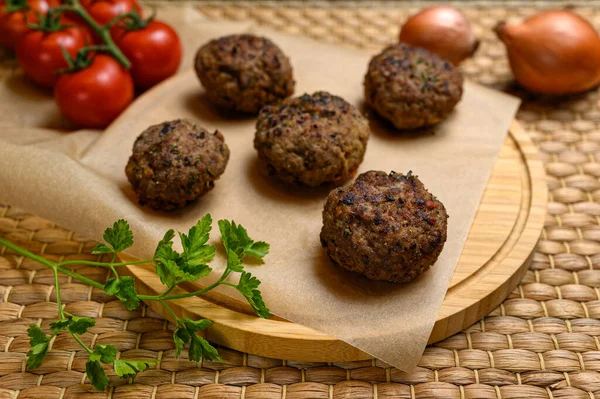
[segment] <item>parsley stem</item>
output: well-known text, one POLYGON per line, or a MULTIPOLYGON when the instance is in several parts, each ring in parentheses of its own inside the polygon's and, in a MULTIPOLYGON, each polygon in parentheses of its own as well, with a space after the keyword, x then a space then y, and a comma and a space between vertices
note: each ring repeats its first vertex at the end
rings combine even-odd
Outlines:
POLYGON ((68 331, 79 344, 82 347, 90 354, 93 352, 79 337, 79 336, 71 331, 70 328, 67 328, 68 331))
POLYGON ((150 300, 163 301, 161 300, 167 301, 177 299, 185 298, 194 296, 201 295, 213 289, 222 283, 219 281, 201 290, 189 293, 179 294, 168 296, 162 297, 155 295, 151 296, 145 295, 137 295, 142 300, 150 300))
POLYGON ((174 320, 175 325, 177 326, 179 322, 179 318, 178 317, 174 312, 168 305, 166 302, 160 299, 157 301, 170 313, 174 320))
POLYGON ((55 263, 48 260, 41 256, 35 254, 4 239, 0 237, 0 244, 16 252, 21 255, 25 256, 50 268, 54 268, 56 265, 55 263))
POLYGON ((211 290, 224 283, 225 278, 231 273, 231 269, 226 269, 221 278, 214 283, 200 290, 188 293, 172 295, 170 296, 162 296, 162 294, 158 296, 154 295, 153 296, 143 295, 137 295, 142 300, 150 300, 167 301, 176 299, 180 299, 189 297, 201 295, 211 290))
POLYGON ((59 266, 74 265, 85 265, 105 267, 120 267, 137 264, 150 263, 154 261, 150 260, 142 260, 130 262, 111 263, 103 262, 90 261, 80 260, 71 260, 69 261, 64 261, 59 263, 59 266))
POLYGON ((64 319, 65 317, 63 311, 61 298, 60 291, 58 273, 58 268, 59 267, 56 266, 52 267, 52 269, 54 278, 56 295, 56 301, 58 309, 58 311, 60 319, 64 319))
POLYGON ((72 277, 82 282, 95 288, 96 288, 103 290, 104 289, 104 285, 97 282, 81 275, 77 273, 67 269, 65 269, 59 266, 57 270, 64 274, 72 277))
POLYGON ((159 298, 164 298, 166 296, 176 288, 176 285, 173 285, 173 286, 166 290, 166 291, 159 295, 159 298))
POLYGON ((236 288, 239 287, 235 284, 228 282, 222 282, 223 286, 224 285, 230 286, 236 288))
POLYGON ((117 256, 116 252, 114 252, 111 260, 109 266, 117 281, 118 280, 120 279, 118 272, 114 266, 115 261, 117 256))

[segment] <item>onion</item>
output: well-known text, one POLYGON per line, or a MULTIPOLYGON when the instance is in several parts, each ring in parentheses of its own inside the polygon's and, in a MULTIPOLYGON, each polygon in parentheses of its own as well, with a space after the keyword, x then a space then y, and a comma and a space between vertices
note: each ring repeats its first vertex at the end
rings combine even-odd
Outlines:
POLYGON ((409 18, 401 29, 399 38, 401 42, 426 49, 444 58, 457 65, 465 59, 469 57, 477 50, 479 43, 474 34, 467 18, 459 11, 451 6, 443 5, 428 7, 409 18))
POLYGON ((517 81, 528 90, 539 93, 550 94, 568 94, 586 91, 600 83, 600 37, 591 24, 577 14, 562 10, 553 10, 539 13, 519 24, 508 24, 501 21, 495 28, 496 34, 506 46, 511 68, 517 81))

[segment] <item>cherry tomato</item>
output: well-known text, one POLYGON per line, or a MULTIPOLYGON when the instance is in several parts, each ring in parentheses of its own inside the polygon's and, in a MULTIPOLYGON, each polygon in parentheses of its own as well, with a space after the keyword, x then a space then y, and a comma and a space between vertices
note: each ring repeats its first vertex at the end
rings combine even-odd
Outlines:
POLYGON ((37 11, 44 16, 50 8, 60 5, 59 0, 0 0, 0 45, 14 50, 19 41, 30 29, 27 24, 38 23, 37 11), (6 11, 10 7, 21 7, 16 11, 6 11))
POLYGON ((104 25, 118 15, 131 12, 135 10, 141 17, 142 11, 140 6, 136 0, 80 0, 81 4, 95 21, 102 26, 104 25))
POLYGON ((53 87, 61 76, 55 72, 60 69, 69 67, 65 59, 61 50, 63 47, 74 59, 78 50, 86 46, 89 41, 89 33, 85 30, 76 26, 53 32, 33 31, 26 34, 19 43, 16 50, 17 59, 26 76, 34 82, 45 87, 53 87))
POLYGON ((87 68, 75 72, 62 74, 55 87, 54 94, 55 100, 62 113, 72 122, 80 127, 93 128, 103 128, 107 126, 131 103, 134 97, 134 87, 131 74, 112 57, 104 54, 97 54, 87 68))
POLYGON ((176 32, 168 25, 163 22, 152 20, 145 27, 135 30, 126 30, 119 28, 113 35, 115 41, 121 50, 131 63, 131 72, 136 88, 146 89, 151 87, 176 73, 180 65, 182 56, 182 48, 180 40, 176 32))

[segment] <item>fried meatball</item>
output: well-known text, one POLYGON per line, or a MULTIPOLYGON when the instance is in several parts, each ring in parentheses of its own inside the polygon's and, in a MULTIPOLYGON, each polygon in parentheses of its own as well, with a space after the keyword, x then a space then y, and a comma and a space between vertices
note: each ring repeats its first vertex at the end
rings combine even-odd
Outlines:
POLYGON ((354 175, 363 159, 370 131, 368 122, 356 108, 341 98, 322 91, 311 94, 285 100, 281 105, 263 107, 258 117, 254 145, 257 150, 264 172, 288 184, 315 187, 325 183, 339 184, 354 175))
POLYGON ((448 61, 421 48, 399 43, 388 47, 371 60, 364 82, 364 90, 366 102, 381 116, 388 120, 400 129, 412 129, 434 125, 444 120, 451 112, 461 98, 463 81, 461 73, 448 61))
POLYGON ((212 189, 215 181, 225 170, 229 157, 229 150, 220 132, 210 133, 188 120, 180 119, 151 126, 141 133, 134 143, 133 152, 126 167, 126 174, 138 197, 140 204, 161 210, 172 210, 183 207, 212 189))
POLYGON ((348 188, 338 188, 330 192, 323 211, 323 226, 320 236, 322 244, 332 261, 348 270, 360 273, 373 280, 384 280, 403 283, 408 282, 427 270, 435 263, 442 250, 447 237, 447 214, 443 204, 427 191, 420 180, 410 173, 406 175, 376 171, 370 171, 360 175, 348 188))
POLYGON ((226 109, 249 113, 257 113, 263 105, 273 104, 293 94, 295 84, 292 74, 292 68, 288 57, 272 42, 268 39, 248 34, 226 36, 210 41, 198 50, 195 60, 195 69, 198 77, 205 88, 209 99, 214 103, 226 109))

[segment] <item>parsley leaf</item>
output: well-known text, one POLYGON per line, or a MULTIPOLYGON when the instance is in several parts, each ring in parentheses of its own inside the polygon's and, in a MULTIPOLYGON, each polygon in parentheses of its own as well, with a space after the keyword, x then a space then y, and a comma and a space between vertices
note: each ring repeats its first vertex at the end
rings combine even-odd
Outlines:
POLYGON ((120 288, 120 281, 115 278, 111 278, 105 283, 104 288, 104 290, 106 294, 112 296, 116 295, 120 288))
POLYGON ((68 319, 63 319, 57 320, 51 323, 50 324, 51 333, 56 334, 61 331, 68 327, 71 322, 71 318, 66 318, 68 319))
POLYGON ((183 318, 182 321, 189 332, 192 334, 196 333, 197 331, 206 330, 209 326, 213 325, 211 321, 207 319, 202 319, 194 321, 187 318, 183 318))
POLYGON ((178 358, 181 352, 186 344, 189 343, 191 337, 190 334, 187 329, 183 327, 179 327, 174 331, 173 336, 174 341, 176 346, 176 358, 178 358))
POLYGON ((93 327, 96 323, 94 319, 86 317, 68 316, 68 319, 56 320, 50 324, 52 334, 56 334, 62 330, 69 328, 71 332, 81 335, 86 333, 89 327, 93 327))
POLYGON ((94 351, 89 355, 89 361, 101 361, 102 363, 109 364, 114 362, 118 351, 114 345, 106 345, 98 344, 94 347, 94 351))
POLYGON ((76 334, 82 335, 86 333, 88 328, 95 326, 96 322, 94 319, 86 317, 81 317, 73 316, 72 321, 69 326, 70 331, 76 334))
POLYGON ((247 255, 261 260, 268 254, 270 246, 269 244, 263 241, 258 241, 260 242, 255 242, 246 250, 245 254, 247 255))
POLYGON ((212 270, 206 263, 213 259, 216 252, 215 246, 209 245, 205 245, 209 238, 209 234, 211 229, 212 219, 210 215, 206 215, 194 226, 189 230, 188 234, 179 233, 184 251, 182 255, 172 248, 173 243, 174 231, 170 230, 166 232, 164 237, 159 243, 155 251, 154 260, 157 274, 164 285, 171 287, 181 282, 188 281, 195 281, 210 274, 212 270))
POLYGON ((207 341, 203 338, 195 334, 191 337, 191 341, 188 353, 189 359, 198 362, 202 359, 207 360, 215 360, 222 361, 222 359, 219 355, 216 349, 207 341))
MULTIPOLYGON (((176 345, 176 357, 178 357, 186 344, 192 340, 192 344, 197 331, 204 330, 208 328, 212 323, 211 321, 206 319, 202 319, 195 321, 185 318, 181 319, 182 326, 177 328, 173 334, 173 338, 176 345)), ((194 349, 196 352, 200 347, 200 353, 202 346, 197 343, 194 349)), ((190 345, 190 359, 192 359, 192 349, 190 345)))
POLYGON ((227 220, 219 220, 218 225, 222 236, 222 240, 227 252, 232 251, 241 259, 246 255, 262 260, 269 250, 269 245, 264 242, 255 242, 249 237, 245 228, 241 225, 237 225, 234 221, 230 222, 227 220))
POLYGON ((30 324, 30 325, 27 331, 28 335, 30 338, 30 346, 34 346, 40 343, 46 342, 50 341, 48 337, 40 327, 35 324, 30 324))
MULTIPOLYGON (((131 230, 127 221, 121 219, 114 223, 112 228, 107 228, 104 233, 103 237, 106 242, 111 246, 114 252, 120 252, 132 246, 133 244, 133 234, 131 230)), ((99 250, 105 250, 103 247, 99 250)))
POLYGON ((118 279, 114 278, 110 278, 105 285, 105 292, 109 295, 113 295, 120 299, 126 309, 131 311, 136 309, 141 303, 134 286, 135 281, 133 277, 129 276, 123 276, 118 279))
POLYGON ((212 219, 210 214, 207 214, 194 226, 189 230, 188 235, 179 232, 179 234, 184 252, 182 256, 185 264, 189 266, 205 265, 205 264, 213 259, 217 249, 211 245, 205 245, 208 241, 210 232, 212 228, 212 219))
POLYGON ((101 254, 112 253, 115 251, 104 243, 99 243, 93 249, 91 253, 94 254, 101 254))
POLYGON ((265 318, 270 318, 270 313, 263 300, 261 293, 258 289, 258 286, 262 283, 257 278, 246 272, 242 272, 240 279, 236 288, 246 299, 258 316, 265 318))
POLYGON ((242 263, 240 257, 232 250, 228 250, 227 253, 227 268, 228 268, 236 272, 242 272, 244 271, 242 263))
POLYGON ((28 329, 27 332, 30 339, 30 344, 31 348, 27 354, 27 365, 29 369, 34 369, 40 366, 43 360, 47 353, 50 340, 50 336, 49 338, 40 327, 35 324, 31 324, 28 329))
POLYGON ((148 369, 152 366, 156 364, 156 360, 125 360, 122 359, 114 361, 114 368, 115 372, 118 376, 122 378, 126 378, 134 376, 139 372, 144 371, 148 369))
POLYGON ((86 363, 86 373, 93 387, 97 390, 103 391, 108 385, 109 381, 103 369, 101 364, 96 360, 88 360, 86 363))

